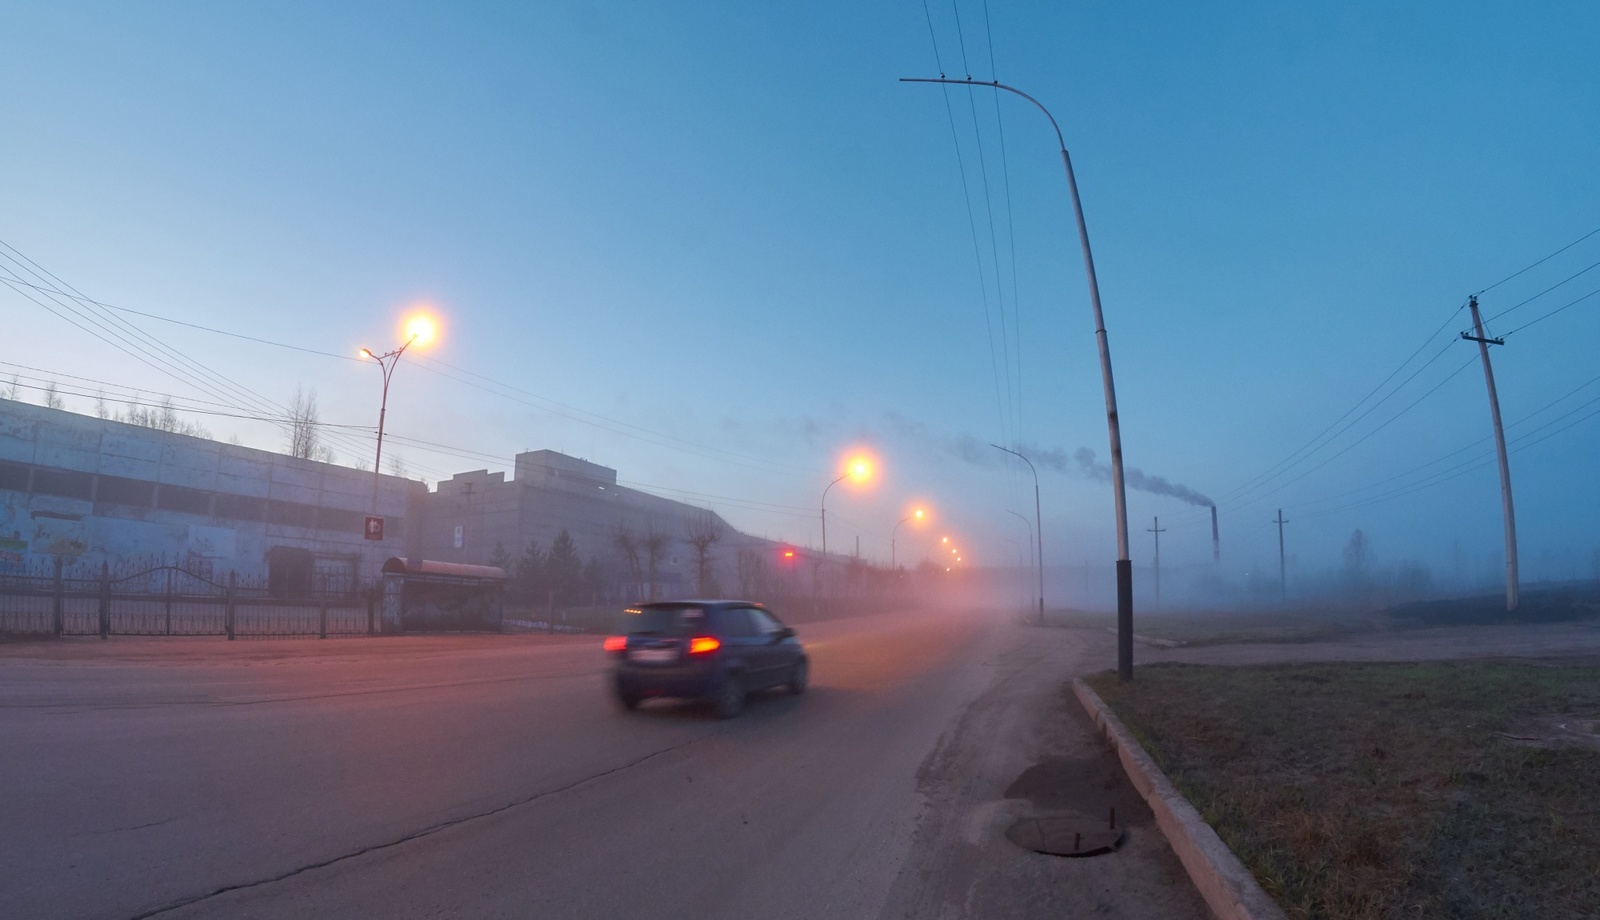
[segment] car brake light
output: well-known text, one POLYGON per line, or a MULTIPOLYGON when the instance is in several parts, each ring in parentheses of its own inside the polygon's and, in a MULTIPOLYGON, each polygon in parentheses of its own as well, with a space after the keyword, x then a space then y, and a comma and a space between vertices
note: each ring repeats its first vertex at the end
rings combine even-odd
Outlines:
POLYGON ((689 655, 708 654, 720 648, 721 644, 718 638, 710 636, 701 636, 690 639, 688 651, 689 655))
POLYGON ((627 641, 627 636, 609 636, 604 641, 604 650, 607 652, 620 652, 626 649, 627 641))

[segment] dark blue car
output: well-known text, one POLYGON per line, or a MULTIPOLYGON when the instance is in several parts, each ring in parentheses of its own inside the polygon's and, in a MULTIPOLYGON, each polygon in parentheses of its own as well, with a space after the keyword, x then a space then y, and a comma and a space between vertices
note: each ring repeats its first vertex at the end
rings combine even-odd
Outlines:
POLYGON ((701 698, 711 702, 719 717, 730 718, 740 713, 748 693, 781 686, 798 695, 806 690, 809 662, 793 629, 784 625, 760 604, 733 600, 687 600, 644 604, 624 611, 620 633, 605 639, 605 650, 614 658, 613 689, 618 703, 630 710, 649 697, 701 698))

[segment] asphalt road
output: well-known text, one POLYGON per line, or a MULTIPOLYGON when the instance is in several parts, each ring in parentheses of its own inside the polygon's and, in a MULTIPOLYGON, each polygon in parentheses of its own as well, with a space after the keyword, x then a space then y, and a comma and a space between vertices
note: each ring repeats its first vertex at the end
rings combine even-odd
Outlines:
POLYGON ((1206 917, 1206 912, 1158 833, 1068 695, 1065 680, 1090 667, 1080 632, 1023 627, 996 614, 894 613, 800 626, 814 666, 806 696, 762 695, 738 719, 720 723, 701 707, 656 701, 629 715, 610 704, 597 638, 435 637, 342 641, 86 640, 0 645, 0 918, 375 917, 1206 917), (1062 859, 1021 851, 1003 838, 1017 815, 1071 813, 1096 826, 1113 805, 1128 835, 1120 852, 1093 859, 1062 859))

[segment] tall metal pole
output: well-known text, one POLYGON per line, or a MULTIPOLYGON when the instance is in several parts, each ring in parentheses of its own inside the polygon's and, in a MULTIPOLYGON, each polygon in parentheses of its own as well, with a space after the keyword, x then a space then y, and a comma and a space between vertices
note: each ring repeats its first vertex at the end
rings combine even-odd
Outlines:
POLYGON ((1491 344, 1504 345, 1504 339, 1486 337, 1476 296, 1472 296, 1469 302, 1476 335, 1461 334, 1462 338, 1478 343, 1484 371, 1498 457, 1503 505, 1504 533, 1506 548, 1506 602, 1508 611, 1516 610, 1519 603, 1519 578, 1515 519, 1508 456, 1504 437, 1496 386, 1487 346, 1491 344))
POLYGON ((1286 561, 1283 525, 1288 522, 1283 516, 1281 507, 1274 522, 1278 525, 1280 549, 1280 587, 1281 601, 1286 604, 1286 561))
POLYGON ((1132 579, 1120 426, 1108 343, 1094 263, 1074 171, 1058 124, 1046 108, 1031 96, 1013 87, 993 81, 986 83, 970 80, 953 80, 942 78, 902 78, 901 82, 957 84, 1008 91, 1029 101, 1045 114, 1056 134, 1073 205, 1086 272, 1095 325, 1107 412, 1116 523, 1118 558, 1116 564, 1118 607, 1118 672, 1120 680, 1129 681, 1133 676, 1132 579))
POLYGON ((1036 545, 1038 556, 1038 615, 1040 624, 1044 623, 1044 591, 1042 545, 1042 523, 1039 484, 1036 469, 1029 459, 1018 451, 991 444, 992 447, 1017 457, 1027 463, 1033 475, 1035 490, 1036 507, 1035 522, 1038 538, 1036 545))
POLYGON ((1154 582, 1155 606, 1160 609, 1161 592, 1159 542, 1161 533, 1166 531, 1159 527, 1159 517, 1154 517, 1153 522, 1153 527, 1148 531, 1154 533, 1154 582))
POLYGON ((381 454, 386 415, 387 394, 393 371, 404 352, 416 339, 417 335, 413 334, 399 348, 381 355, 376 354, 369 349, 362 349, 362 354, 372 358, 379 363, 383 380, 382 397, 380 405, 380 418, 377 435, 371 506, 371 515, 376 516, 378 512, 378 499, 381 470, 381 454))
POLYGON ((897 522, 892 529, 891 534, 891 573, 897 568, 896 557, 896 544, 898 527, 909 521, 920 518, 923 514, 920 509, 911 515, 909 515, 897 522))

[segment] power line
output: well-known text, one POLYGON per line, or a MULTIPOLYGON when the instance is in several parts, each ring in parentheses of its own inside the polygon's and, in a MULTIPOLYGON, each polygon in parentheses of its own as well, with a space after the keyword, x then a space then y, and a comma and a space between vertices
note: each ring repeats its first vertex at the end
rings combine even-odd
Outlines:
POLYGON ((1600 261, 1597 261, 1551 286, 1496 314, 1486 319, 1485 323, 1498 319, 1524 306, 1596 268, 1600 266, 1600 261))
POLYGON ((1596 289, 1538 317, 1507 332, 1502 334, 1502 338, 1509 336, 1562 312, 1571 307, 1600 293, 1600 289, 1596 289))
POLYGON ((1563 253, 1593 236, 1600 233, 1600 226, 1567 245, 1523 268, 1476 292, 1474 296, 1479 296, 1513 279, 1563 253))

